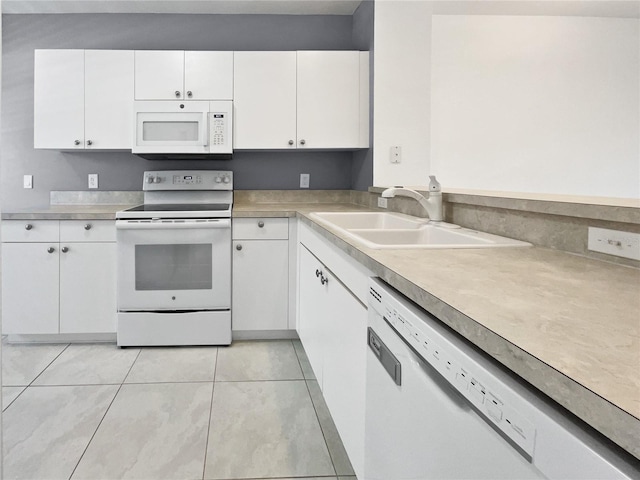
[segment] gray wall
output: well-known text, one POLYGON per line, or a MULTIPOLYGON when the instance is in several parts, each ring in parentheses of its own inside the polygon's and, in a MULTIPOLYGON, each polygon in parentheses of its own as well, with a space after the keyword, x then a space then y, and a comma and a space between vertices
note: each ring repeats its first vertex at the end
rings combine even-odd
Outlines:
MULTIPOLYGON (((300 173, 311 173, 311 189, 347 189, 352 187, 352 152, 239 152, 228 162, 214 161, 154 162, 145 160, 126 152, 93 153, 33 150, 33 51, 37 48, 135 49, 254 50, 356 49, 352 16, 218 15, 100 14, 60 14, 56 15, 3 15, 3 37, 1 178, 3 211, 48 206, 50 190, 87 190, 87 173, 99 173, 100 190, 139 190, 144 170, 181 168, 234 170, 237 189, 298 189, 300 173), (22 189, 23 174, 34 174, 34 189, 22 189)), ((358 171, 372 170, 372 165, 363 165, 367 160, 357 160, 358 171)), ((357 180, 365 188, 371 184, 371 175, 365 173, 366 181, 357 180)))

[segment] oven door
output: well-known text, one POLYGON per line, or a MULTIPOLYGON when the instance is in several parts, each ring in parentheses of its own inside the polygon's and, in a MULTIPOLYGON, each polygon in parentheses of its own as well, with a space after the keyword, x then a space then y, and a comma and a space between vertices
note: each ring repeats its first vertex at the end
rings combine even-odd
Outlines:
POLYGON ((231 260, 231 219, 192 219, 188 220, 120 220, 116 221, 118 253, 118 311, 224 310, 230 308, 231 260))

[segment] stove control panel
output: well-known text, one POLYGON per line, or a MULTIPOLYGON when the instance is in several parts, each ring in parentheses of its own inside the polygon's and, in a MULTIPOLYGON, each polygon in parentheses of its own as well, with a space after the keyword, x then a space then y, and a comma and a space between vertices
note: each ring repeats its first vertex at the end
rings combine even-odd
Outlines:
POLYGON ((219 171, 207 170, 189 171, 185 170, 183 171, 148 171, 144 173, 143 190, 148 191, 194 190, 233 190, 233 172, 229 171, 219 171))

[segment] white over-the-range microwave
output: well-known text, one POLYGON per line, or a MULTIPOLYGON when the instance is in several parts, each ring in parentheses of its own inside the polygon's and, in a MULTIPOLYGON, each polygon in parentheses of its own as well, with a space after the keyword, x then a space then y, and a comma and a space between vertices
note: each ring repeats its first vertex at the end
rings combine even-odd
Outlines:
POLYGON ((171 158, 212 157, 223 159, 230 159, 233 152, 232 132, 233 126, 233 101, 134 101, 134 129, 132 153, 151 159, 171 158))

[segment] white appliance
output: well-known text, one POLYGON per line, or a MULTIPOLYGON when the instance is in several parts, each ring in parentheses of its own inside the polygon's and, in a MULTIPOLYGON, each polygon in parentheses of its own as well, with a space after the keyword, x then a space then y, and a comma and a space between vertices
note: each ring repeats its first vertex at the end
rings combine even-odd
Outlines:
POLYGON ((160 345, 229 345, 231 341, 231 216, 233 197, 233 177, 230 171, 160 171, 144 173, 144 204, 116 213, 118 261, 118 317, 117 340, 119 346, 160 345))
POLYGON ((539 478, 562 479, 602 479, 639 478, 632 459, 624 457, 602 440, 581 427, 560 410, 527 387, 462 338, 378 279, 371 279, 369 295, 369 319, 367 363, 365 470, 364 479, 369 480, 486 479, 518 479, 539 478))
POLYGON ((134 141, 131 152, 148 159, 177 158, 205 158, 230 159, 232 154, 233 114, 233 101, 134 101, 134 141))

